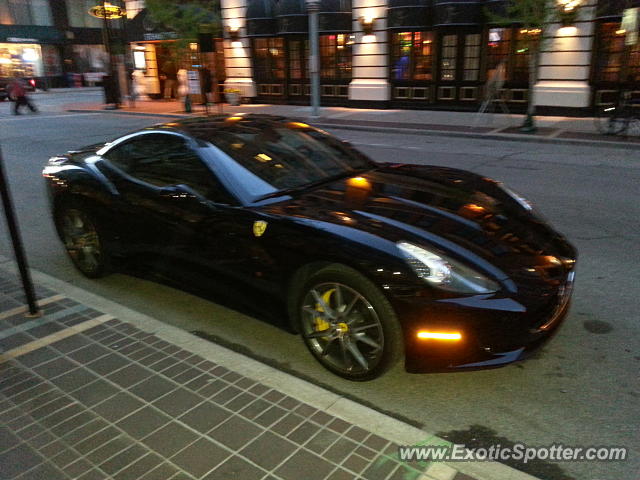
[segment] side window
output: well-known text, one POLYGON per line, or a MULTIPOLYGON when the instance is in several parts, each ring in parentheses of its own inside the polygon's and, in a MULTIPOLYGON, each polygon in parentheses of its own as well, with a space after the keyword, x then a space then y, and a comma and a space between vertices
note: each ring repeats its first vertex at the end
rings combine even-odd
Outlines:
POLYGON ((145 134, 109 151, 105 157, 111 162, 131 176, 149 184, 160 187, 183 184, 191 188, 196 192, 213 201, 221 203, 232 203, 231 198, 223 187, 194 151, 186 145, 183 139, 177 136, 168 134, 145 134))

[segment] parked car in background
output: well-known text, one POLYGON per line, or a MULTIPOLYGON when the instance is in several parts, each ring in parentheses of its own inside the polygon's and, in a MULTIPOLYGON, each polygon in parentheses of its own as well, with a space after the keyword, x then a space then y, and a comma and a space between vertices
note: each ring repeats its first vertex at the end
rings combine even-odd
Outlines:
MULTIPOLYGON (((9 98, 9 88, 14 78, 8 77, 0 77, 0 101, 4 101, 9 98)), ((32 92, 36 90, 36 79, 32 77, 23 77, 25 88, 28 92, 32 92)))

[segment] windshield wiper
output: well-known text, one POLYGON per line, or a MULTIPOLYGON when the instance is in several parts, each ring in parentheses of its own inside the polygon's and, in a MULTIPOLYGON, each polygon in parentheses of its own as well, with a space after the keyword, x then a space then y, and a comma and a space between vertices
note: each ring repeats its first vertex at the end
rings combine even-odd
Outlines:
POLYGON ((289 195, 295 193, 309 190, 313 188, 342 179, 351 177, 375 170, 375 168, 363 168, 365 169, 353 170, 346 172, 342 172, 338 174, 320 179, 316 181, 305 184, 299 186, 282 189, 266 194, 259 196, 252 201, 257 202, 272 198, 289 195))

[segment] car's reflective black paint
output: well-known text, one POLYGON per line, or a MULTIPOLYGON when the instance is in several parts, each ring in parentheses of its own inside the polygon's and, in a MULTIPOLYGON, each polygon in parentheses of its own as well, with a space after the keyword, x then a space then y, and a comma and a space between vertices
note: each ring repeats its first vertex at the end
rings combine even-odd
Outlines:
MULTIPOLYGON (((286 304, 308 274, 326 264, 344 264, 360 272, 382 291, 395 310, 402 326, 407 371, 417 372, 497 366, 523 358, 552 335, 567 313, 574 273, 576 250, 516 196, 494 181, 469 172, 442 167, 371 163, 369 170, 304 189, 257 196, 244 187, 242 175, 226 168, 217 151, 206 140, 210 132, 228 121, 221 117, 186 120, 143 130, 142 134, 158 132, 180 136, 200 156, 218 181, 216 199, 205 198, 184 185, 153 186, 132 180, 107 159, 110 146, 99 145, 51 159, 44 171, 54 212, 70 195, 87 203, 105 230, 109 249, 117 254, 171 259, 175 268, 194 274, 194 278, 228 277, 246 286, 248 299, 255 288, 286 304), (499 291, 488 294, 457 294, 433 288, 418 277, 399 252, 396 243, 402 241, 437 249, 497 282, 499 291), (461 342, 426 341, 416 338, 416 332, 423 330, 462 331, 461 342), (267 222, 264 234, 256 237, 253 228, 256 221, 267 222)), ((292 123, 276 117, 248 116, 241 120, 266 125, 292 123)), ((296 124, 297 129, 312 129, 302 124, 296 124)))

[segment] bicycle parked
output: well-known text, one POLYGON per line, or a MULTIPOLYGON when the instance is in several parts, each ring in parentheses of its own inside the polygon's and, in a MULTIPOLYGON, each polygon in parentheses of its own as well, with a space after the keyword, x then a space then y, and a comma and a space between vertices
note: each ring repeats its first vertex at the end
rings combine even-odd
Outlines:
POLYGON ((623 134, 627 136, 631 134, 640 135, 640 91, 622 90, 618 94, 614 102, 597 105, 595 109, 595 120, 596 126, 599 132, 606 135, 616 135, 623 134))

